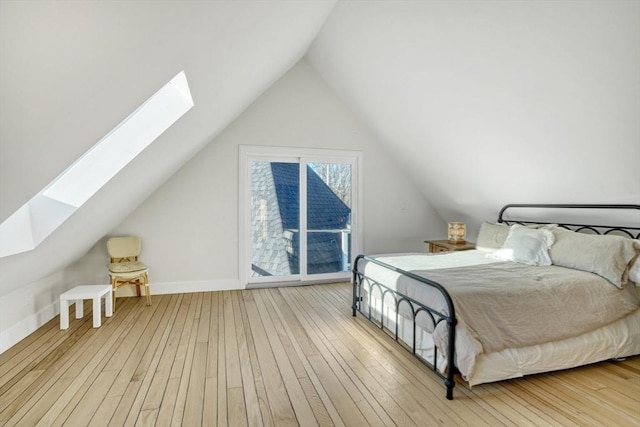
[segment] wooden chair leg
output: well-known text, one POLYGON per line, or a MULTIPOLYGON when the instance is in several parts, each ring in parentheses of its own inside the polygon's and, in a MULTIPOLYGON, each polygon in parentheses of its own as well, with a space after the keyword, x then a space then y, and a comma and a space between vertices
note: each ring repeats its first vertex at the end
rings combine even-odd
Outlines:
POLYGON ((148 276, 146 273, 143 277, 144 285, 145 289, 146 299, 147 306, 151 306, 151 298, 149 282, 148 276))
POLYGON ((115 277, 113 277, 111 282, 112 288, 112 311, 115 312, 116 308, 116 299, 117 281, 115 277))
MULTIPOLYGON (((142 297, 141 291, 141 287, 144 286, 146 305, 149 306, 151 305, 151 298, 148 275, 145 274, 139 278, 121 282, 123 284, 127 284, 136 286, 136 293, 138 297, 142 297)), ((113 311, 115 311, 116 303, 116 296, 118 284, 120 283, 116 277, 111 277, 112 293, 112 297, 113 311)))

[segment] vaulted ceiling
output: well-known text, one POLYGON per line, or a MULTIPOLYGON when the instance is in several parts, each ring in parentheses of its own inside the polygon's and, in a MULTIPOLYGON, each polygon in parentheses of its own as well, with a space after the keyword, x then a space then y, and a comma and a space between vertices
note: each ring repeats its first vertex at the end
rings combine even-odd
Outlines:
POLYGON ((555 1, 551 2, 437 1, 163 1, 64 2, 3 0, 0 4, 0 221, 6 219, 178 72, 185 70, 196 106, 111 181, 36 251, 1 259, 1 294, 74 261, 117 224, 304 56, 400 163, 444 218, 489 217, 505 202, 638 202, 640 198, 640 6, 640 1, 555 1))

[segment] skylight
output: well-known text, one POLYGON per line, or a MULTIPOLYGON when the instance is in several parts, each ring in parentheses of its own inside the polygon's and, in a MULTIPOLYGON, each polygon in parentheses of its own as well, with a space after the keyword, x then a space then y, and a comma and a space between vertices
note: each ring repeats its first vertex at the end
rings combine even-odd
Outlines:
POLYGON ((0 258, 34 249, 123 168, 175 122, 194 106, 185 72, 182 71, 153 95, 40 192, 0 224, 0 258))

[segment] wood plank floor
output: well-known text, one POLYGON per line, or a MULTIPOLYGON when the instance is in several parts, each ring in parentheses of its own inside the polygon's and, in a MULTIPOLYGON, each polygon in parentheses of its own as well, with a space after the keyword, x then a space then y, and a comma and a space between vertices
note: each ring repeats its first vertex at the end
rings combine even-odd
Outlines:
POLYGON ((298 287, 154 296, 152 307, 145 306, 142 298, 119 298, 116 314, 97 329, 92 328, 90 301, 85 304, 85 318, 70 321, 70 329, 61 332, 57 317, 0 356, 0 425, 141 426, 199 425, 226 426, 348 426, 387 425, 410 426, 452 425, 471 426, 559 426, 640 426, 640 357, 469 388, 460 382, 455 388, 453 401, 445 400, 443 383, 405 350, 364 318, 350 316, 350 287, 347 283, 298 287))

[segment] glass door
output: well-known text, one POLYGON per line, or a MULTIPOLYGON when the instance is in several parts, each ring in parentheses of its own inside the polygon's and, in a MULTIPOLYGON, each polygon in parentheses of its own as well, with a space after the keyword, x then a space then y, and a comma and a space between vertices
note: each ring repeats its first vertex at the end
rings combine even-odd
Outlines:
POLYGON ((352 204, 351 197, 352 189, 351 164, 328 162, 307 162, 306 167, 307 186, 306 205, 306 275, 312 275, 345 272, 350 271, 351 249, 351 218, 352 204))
POLYGON ((288 162, 276 162, 257 160, 250 163, 251 179, 251 278, 267 278, 268 281, 274 278, 296 280, 300 272, 299 253, 300 241, 299 237, 300 209, 300 199, 299 195, 300 183, 299 164, 288 162))
POLYGON ((250 268, 247 279, 248 283, 316 280, 348 277, 351 266, 353 240, 352 235, 354 168, 355 160, 333 160, 298 157, 294 158, 277 158, 255 157, 248 160, 250 196, 249 210, 250 268))

